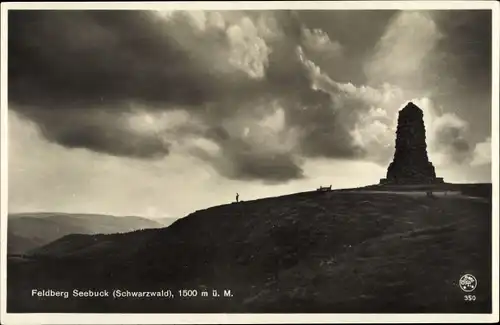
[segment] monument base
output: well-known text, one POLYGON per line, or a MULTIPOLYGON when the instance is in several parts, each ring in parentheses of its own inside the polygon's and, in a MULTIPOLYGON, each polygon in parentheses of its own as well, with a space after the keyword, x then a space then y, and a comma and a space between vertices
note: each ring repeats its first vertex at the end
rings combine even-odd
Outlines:
POLYGON ((427 179, 406 179, 402 178, 396 179, 388 179, 386 178, 380 179, 380 185, 411 185, 440 184, 444 184, 444 179, 441 177, 435 177, 437 178, 427 179))

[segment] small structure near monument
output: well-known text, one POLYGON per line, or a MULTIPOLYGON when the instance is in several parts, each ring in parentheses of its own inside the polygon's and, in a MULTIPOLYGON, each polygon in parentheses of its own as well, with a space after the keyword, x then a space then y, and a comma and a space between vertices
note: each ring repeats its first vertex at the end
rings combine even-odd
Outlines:
POLYGON ((399 113, 397 126, 395 152, 393 160, 390 164, 387 171, 387 178, 379 180, 381 185, 390 184, 408 185, 427 184, 435 184, 444 183, 443 178, 436 177, 434 166, 428 159, 426 142, 425 129, 422 110, 410 101, 399 113))
POLYGON ((331 191, 332 187, 332 185, 328 186, 330 187, 324 187, 320 186, 317 190, 318 191, 331 191))

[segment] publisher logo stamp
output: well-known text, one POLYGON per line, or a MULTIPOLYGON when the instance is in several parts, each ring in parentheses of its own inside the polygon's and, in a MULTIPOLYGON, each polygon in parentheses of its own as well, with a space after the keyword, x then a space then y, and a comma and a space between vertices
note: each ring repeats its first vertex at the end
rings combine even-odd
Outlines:
POLYGON ((466 274, 462 276, 459 281, 459 285, 462 291, 467 292, 471 292, 475 290, 477 286, 477 281, 475 277, 473 275, 469 274, 466 274))

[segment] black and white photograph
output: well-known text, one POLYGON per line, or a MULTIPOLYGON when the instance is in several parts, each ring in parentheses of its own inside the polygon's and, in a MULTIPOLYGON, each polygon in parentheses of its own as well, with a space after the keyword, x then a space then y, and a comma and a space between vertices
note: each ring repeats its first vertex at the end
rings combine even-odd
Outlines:
MULTIPOLYGON (((182 4, 90 4, 2 5, 2 317, 26 317, 37 314, 78 314, 82 317, 99 314, 128 316, 144 314, 144 324, 154 315, 226 315, 217 322, 227 322, 232 315, 287 315, 302 314, 306 322, 315 315, 349 314, 451 315, 462 314, 498 322, 498 2, 472 1, 440 6, 424 2, 346 2, 315 4, 246 2, 182 4)), ((82 324, 82 318, 68 316, 67 323, 82 324)))

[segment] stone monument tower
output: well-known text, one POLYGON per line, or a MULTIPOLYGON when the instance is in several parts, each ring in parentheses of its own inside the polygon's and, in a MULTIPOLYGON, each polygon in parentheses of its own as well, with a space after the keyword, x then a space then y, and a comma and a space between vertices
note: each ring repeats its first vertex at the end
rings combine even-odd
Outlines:
POLYGON ((394 157, 387 170, 387 178, 381 179, 380 184, 427 184, 444 183, 443 179, 436 177, 434 166, 428 159, 425 133, 425 128, 423 120, 423 111, 410 101, 399 113, 396 135, 396 141, 394 157))

